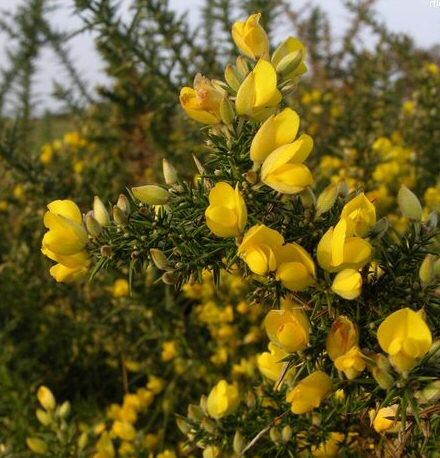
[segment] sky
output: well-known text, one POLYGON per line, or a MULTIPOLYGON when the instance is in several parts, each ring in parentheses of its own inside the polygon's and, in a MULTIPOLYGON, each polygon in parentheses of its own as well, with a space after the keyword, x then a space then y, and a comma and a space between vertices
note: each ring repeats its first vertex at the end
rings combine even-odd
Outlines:
MULTIPOLYGON (((381 18, 392 31, 406 33, 413 37, 420 46, 428 47, 440 43, 440 0, 378 0, 377 9, 381 18)), ((54 79, 62 80, 67 76, 51 51, 45 50, 38 62, 38 71, 35 78, 36 106, 37 113, 42 113, 46 109, 54 111, 60 108, 51 95, 53 87, 52 83, 54 79)), ((94 48, 93 36, 89 33, 85 33, 71 40, 70 45, 71 55, 81 74, 91 87, 107 82, 99 56, 94 48)), ((318 4, 329 13, 335 32, 343 31, 347 24, 347 14, 342 7, 341 0, 291 0, 293 6, 301 6, 308 3, 318 4)), ((61 30, 72 30, 80 24, 80 20, 72 14, 72 8, 73 0, 58 0, 60 8, 51 15, 51 22, 61 30)), ((177 11, 182 13, 188 10, 191 23, 196 26, 199 19, 199 9, 204 0, 170 0, 170 5, 177 11)), ((0 11, 13 11, 18 5, 26 2, 26 0, 0 0, 0 11)), ((0 70, 5 62, 5 49, 7 45, 4 35, 0 35, 0 70)), ((130 4, 132 0, 121 0, 124 9, 130 4)), ((283 31, 279 32, 284 36, 283 31)))

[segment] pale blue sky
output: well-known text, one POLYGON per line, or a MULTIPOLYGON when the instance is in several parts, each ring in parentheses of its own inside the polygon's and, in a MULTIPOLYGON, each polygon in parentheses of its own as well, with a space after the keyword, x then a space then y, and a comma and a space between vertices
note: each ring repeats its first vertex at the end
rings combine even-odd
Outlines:
MULTIPOLYGON (((440 43, 440 0, 438 8, 429 5, 438 0, 378 0, 377 8, 381 17, 391 30, 398 32, 405 32, 412 36, 419 45, 428 47, 440 43)), ((102 64, 94 48, 93 37, 89 34, 84 34, 71 41, 71 51, 75 61, 83 76, 92 86, 106 81, 102 71, 102 64)), ((38 98, 38 112, 42 111, 47 107, 55 110, 57 107, 50 95, 52 88, 52 79, 63 79, 63 71, 61 66, 56 63, 53 53, 47 51, 43 53, 38 66, 39 70, 36 79, 36 86, 38 98)), ((329 12, 335 31, 340 33, 347 25, 347 16, 339 0, 291 0, 293 5, 301 6, 310 3, 318 4, 329 12)), ((63 5, 53 16, 52 20, 55 25, 64 30, 74 29, 79 23, 78 18, 72 16, 72 8, 73 0, 58 0, 58 4, 63 5)), ((180 12, 189 11, 191 22, 197 24, 202 0, 169 0, 172 7, 180 12)), ((17 5, 27 0, 0 0, 0 10, 12 11, 17 5)), ((0 35, 0 68, 4 59, 4 49, 5 45, 4 36, 0 35)), ((132 0, 122 0, 122 4, 126 8, 132 0)), ((280 30, 277 34, 282 38, 287 32, 280 30)))

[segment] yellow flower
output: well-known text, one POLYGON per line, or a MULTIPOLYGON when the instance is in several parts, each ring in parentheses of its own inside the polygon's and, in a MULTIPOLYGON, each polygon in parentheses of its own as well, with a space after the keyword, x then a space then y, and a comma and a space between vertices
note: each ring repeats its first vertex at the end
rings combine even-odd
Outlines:
POLYGON ((104 432, 100 437, 100 438, 97 443, 97 450, 99 454, 97 455, 101 458, 114 458, 115 456, 115 450, 112 441, 108 432, 104 432))
POLYGON ((353 322, 344 316, 339 316, 333 323, 328 334, 326 342, 326 349, 331 360, 334 361, 339 357, 345 354, 353 347, 358 345, 359 339, 359 335, 356 327, 353 322))
POLYGON ((162 344, 162 352, 161 357, 163 361, 167 362, 172 360, 176 358, 177 354, 178 354, 175 341, 167 341, 162 344))
POLYGON ((313 457, 318 458, 335 458, 339 456, 339 452, 340 444, 345 440, 345 435, 341 433, 337 432, 332 432, 329 437, 325 442, 321 444, 317 447, 312 447, 311 453, 313 457))
POLYGON ((401 422, 397 421, 396 417, 398 410, 398 405, 396 404, 391 406, 382 408, 377 411, 373 410, 370 411, 369 414, 372 425, 376 432, 381 433, 389 433, 398 432, 401 428, 401 422))
POLYGON ((271 380, 276 381, 278 380, 281 374, 283 367, 284 363, 281 361, 289 354, 271 341, 268 346, 269 352, 260 353, 257 357, 257 362, 258 368, 262 374, 271 380))
POLYGON ((219 419, 232 413, 238 406, 240 402, 238 388, 234 385, 230 385, 224 380, 220 380, 216 386, 212 389, 207 398, 207 409, 208 413, 212 418, 219 419))
POLYGON ((232 31, 232 36, 235 43, 242 53, 255 60, 261 57, 267 58, 269 53, 269 41, 266 33, 263 27, 259 23, 261 17, 261 13, 250 15, 247 20, 243 22, 238 21, 233 24, 232 31))
POLYGON ((136 430, 133 426, 133 425, 128 422, 124 421, 115 421, 113 424, 112 430, 117 437, 125 441, 132 441, 136 438, 137 434, 136 430))
POLYGON ((290 353, 303 350, 307 345, 309 341, 310 328, 310 324, 307 317, 302 309, 289 300, 284 300, 282 304, 283 309, 269 311, 264 321, 264 325, 269 339, 285 351, 290 353))
POLYGON ((37 392, 37 396, 38 400, 43 408, 46 410, 54 410, 56 406, 56 400, 53 394, 49 388, 45 386, 40 386, 37 392))
POLYGON ((407 372, 413 368, 419 359, 423 357, 430 349, 432 344, 432 335, 430 330, 420 313, 415 312, 408 308, 404 308, 393 313, 384 320, 379 327, 377 333, 378 340, 381 347, 389 356, 391 363, 398 371, 403 373, 407 372))
POLYGON ((115 298, 128 296, 129 294, 129 284, 127 280, 122 278, 116 280, 113 285, 112 294, 115 298))
POLYGON ((239 115, 249 116, 257 121, 261 121, 265 119, 273 113, 280 102, 282 98, 281 94, 277 87, 277 76, 275 70, 271 64, 264 60, 259 60, 255 67, 247 76, 238 89, 236 100, 236 110, 239 115))
POLYGON ((301 291, 312 285, 315 281, 316 276, 315 267, 313 260, 306 250, 296 243, 290 243, 283 246, 276 251, 276 257, 278 268, 276 274, 278 280, 288 289, 292 291, 301 291))
POLYGON ((156 458, 177 458, 177 455, 171 450, 167 449, 162 452, 158 454, 157 454, 156 458))
POLYGON ((159 394, 163 389, 165 385, 165 381, 161 378, 153 375, 149 375, 149 380, 147 384, 147 388, 150 390, 155 394, 159 394))
POLYGON ((352 300, 356 298, 361 294, 362 282, 362 276, 357 270, 353 269, 344 269, 337 274, 333 281, 332 288, 333 291, 340 296, 348 300, 352 300))
POLYGON ((361 237, 365 237, 370 230, 376 225, 376 212, 375 207, 365 195, 366 194, 362 193, 346 203, 341 213, 341 218, 349 220, 353 223, 353 231, 356 236, 361 237))
POLYGON ((276 115, 271 115, 262 125, 257 132, 252 142, 250 152, 250 156, 253 161, 257 163, 263 162, 270 153, 279 147, 293 142, 298 132, 300 120, 298 114, 290 108, 286 108, 276 115))
POLYGON ((45 144, 41 149, 40 160, 43 164, 47 165, 48 164, 52 161, 54 153, 54 151, 51 145, 49 144, 45 144))
POLYGON ((281 146, 273 151, 264 161, 261 170, 261 181, 278 192, 289 194, 295 194, 300 192, 313 183, 313 178, 309 169, 302 163, 308 156, 312 150, 313 146, 313 141, 310 136, 303 134, 295 142, 281 146))
POLYGON ((346 377, 351 380, 355 378, 365 369, 366 365, 363 355, 358 346, 353 346, 348 352, 337 358, 334 362, 337 369, 345 374, 346 377))
POLYGON ((282 68, 284 62, 288 62, 292 57, 297 56, 295 60, 297 64, 291 71, 287 71, 286 78, 295 78, 307 72, 307 68, 305 63, 306 53, 306 49, 303 43, 299 40, 293 37, 288 37, 274 52, 271 61, 276 68, 282 68))
POLYGON ((370 259, 372 249, 370 244, 361 238, 352 236, 352 223, 342 218, 336 226, 329 229, 320 240, 317 249, 317 255, 318 261, 322 268, 330 272, 337 272, 348 268, 359 269, 365 265, 370 259))
POLYGON ((183 87, 180 92, 180 102, 182 107, 191 118, 199 122, 206 124, 217 124, 221 122, 221 115, 220 110, 221 104, 224 94, 212 84, 210 80, 200 74, 197 74, 194 80, 194 88, 188 87, 183 87))
POLYGON ((330 377, 322 371, 316 371, 311 374, 300 381, 287 395, 286 400, 291 403, 291 411, 296 414, 301 414, 309 412, 315 408, 319 407, 324 398, 328 395, 332 387, 332 382, 330 377))
POLYGON ((241 244, 238 249, 238 254, 242 257, 249 267, 251 271, 259 275, 265 275, 271 271, 275 271, 277 267, 276 253, 283 244, 284 240, 283 236, 275 230, 271 229, 264 225, 256 225, 247 231, 241 244))
POLYGON ((221 182, 216 184, 214 188, 210 191, 209 198, 209 205, 205 212, 206 222, 211 231, 216 235, 220 237, 237 237, 243 230, 247 221, 247 210, 246 205, 237 185, 234 190, 227 182, 221 182))
POLYGON ((90 261, 87 251, 85 249, 88 239, 87 233, 84 227, 80 210, 75 203, 69 200, 56 200, 47 205, 49 210, 44 216, 44 225, 50 230, 43 236, 42 247, 42 252, 48 257, 58 263, 50 269, 50 274, 59 282, 67 282, 72 281, 83 276, 87 271, 90 261))

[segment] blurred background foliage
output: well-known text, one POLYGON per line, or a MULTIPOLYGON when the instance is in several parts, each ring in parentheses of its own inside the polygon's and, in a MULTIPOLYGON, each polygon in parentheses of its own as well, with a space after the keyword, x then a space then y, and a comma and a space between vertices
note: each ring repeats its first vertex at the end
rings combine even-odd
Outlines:
MULTIPOLYGON (((179 87, 191 83, 197 72, 220 78, 223 66, 237 57, 228 38, 233 21, 256 11, 262 11, 266 30, 274 32, 281 23, 307 44, 309 72, 289 101, 301 117, 302 129, 314 137, 316 146, 311 161, 319 189, 343 179, 351 186, 361 183, 373 194, 381 213, 395 210, 396 192, 402 181, 422 198, 427 212, 440 209, 440 79, 438 50, 419 49, 410 37, 391 33, 374 12, 374 1, 344 2, 352 20, 342 39, 336 40, 328 17, 317 5, 298 10, 285 0, 206 0, 202 10, 202 19, 197 28, 171 10, 166 0, 132 0, 129 16, 122 19, 116 0, 76 0, 76 13, 82 24, 76 31, 59 31, 48 21, 54 7, 49 0, 28 0, 13 13, 2 14, 0 28, 7 34, 8 54, 0 75, 0 457, 32 457, 24 439, 40 427, 35 415, 35 391, 41 383, 50 387, 58 399, 72 402, 73 419, 64 424, 61 436, 54 430, 54 456, 91 456, 104 447, 100 434, 108 421, 117 417, 118 408, 136 416, 135 423, 144 445, 138 456, 174 448, 183 436, 176 430, 174 412, 181 413, 218 379, 232 372, 237 377, 254 377, 255 365, 246 361, 263 347, 257 307, 247 314, 246 287, 238 277, 225 276, 222 289, 216 291, 208 274, 201 286, 187 284, 182 295, 156 281, 154 271, 135 278, 130 296, 126 271, 109 272, 91 284, 65 286, 54 282, 48 273, 48 261, 41 256, 42 218, 47 203, 57 198, 72 198, 84 208, 90 208, 90 197, 97 194, 106 201, 115 201, 124 187, 162 179, 159 165, 165 156, 189 179, 197 172, 188 157, 203 154, 198 126, 182 115, 178 102, 179 87), (69 79, 54 84, 54 95, 64 103, 64 112, 36 117, 33 77, 38 59, 45 48, 51 48, 68 73, 69 79), (92 91, 83 80, 69 54, 69 37, 91 30, 111 83, 92 91), (83 434, 89 439, 80 452, 77 439, 83 434), (374 38, 372 46, 364 46, 364 34, 374 38)), ((396 211, 393 223, 401 230, 405 223, 396 211)))

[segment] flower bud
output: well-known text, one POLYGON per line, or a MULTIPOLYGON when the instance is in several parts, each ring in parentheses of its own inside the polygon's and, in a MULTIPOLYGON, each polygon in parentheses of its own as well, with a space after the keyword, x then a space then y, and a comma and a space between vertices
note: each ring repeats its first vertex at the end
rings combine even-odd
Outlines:
POLYGON ((240 454, 241 452, 244 448, 246 444, 245 440, 241 433, 237 430, 235 433, 233 440, 233 449, 236 454, 240 454))
POLYGON ((177 279, 175 273, 172 271, 168 271, 164 273, 161 278, 163 282, 164 283, 168 285, 173 285, 176 283, 177 279))
POLYGON ((204 449, 203 454, 203 458, 219 458, 221 453, 220 449, 216 446, 211 445, 204 449))
POLYGON ((112 213, 113 219, 115 223, 121 226, 125 226, 127 224, 128 220, 127 216, 126 215, 121 209, 121 208, 116 205, 114 207, 113 205, 112 213))
POLYGON ((163 167, 163 174, 165 182, 168 185, 172 185, 176 183, 178 179, 178 176, 177 172, 175 168, 167 159, 163 159, 162 165, 163 167))
POLYGON ((127 216, 130 214, 130 204, 128 199, 124 194, 120 194, 118 198, 118 200, 116 204, 118 208, 120 208, 123 213, 127 216))
POLYGON ((136 187, 131 188, 133 195, 140 201, 145 204, 152 205, 162 205, 166 204, 169 198, 169 192, 165 189, 159 186, 155 185, 146 185, 142 186, 136 187))
POLYGON ((434 270, 435 258, 432 254, 428 254, 424 259, 419 269, 419 278, 421 282, 422 286, 427 286, 433 280, 434 274, 434 270))
POLYGON ((353 347, 358 345, 359 335, 356 326, 346 317, 341 315, 333 322, 326 340, 326 346, 328 354, 331 360, 334 361, 341 356, 345 354, 353 347))
POLYGON ((269 53, 269 39, 263 27, 259 23, 261 17, 261 13, 257 13, 249 16, 246 21, 238 21, 233 24, 232 31, 232 36, 235 43, 241 52, 252 59, 267 58, 269 53))
POLYGON ((100 253, 102 257, 111 257, 113 252, 112 247, 108 245, 102 245, 100 249, 100 253))
POLYGON ((221 103, 220 104, 220 114, 222 121, 225 125, 228 125, 232 123, 234 119, 235 115, 233 105, 227 95, 225 95, 222 99, 221 103))
POLYGON ((63 419, 67 418, 71 410, 71 406, 69 402, 70 401, 65 401, 59 408, 58 413, 59 417, 63 419))
POLYGON ((88 434, 85 432, 83 432, 80 436, 78 440, 78 449, 80 450, 84 450, 88 443, 88 434))
POLYGON ((50 389, 45 386, 40 386, 37 392, 37 396, 38 400, 43 408, 47 410, 47 411, 54 410, 56 406, 56 401, 54 396, 50 389))
POLYGON ((425 404, 429 404, 437 402, 440 398, 440 380, 436 380, 429 384, 421 391, 417 392, 415 396, 419 403, 425 404))
POLYGON ((316 206, 316 218, 329 211, 334 205, 338 196, 338 184, 331 184, 321 192, 317 199, 316 206))
POLYGON ((303 59, 303 52, 299 49, 287 54, 280 60, 276 66, 276 72, 283 76, 287 76, 295 72, 295 71, 301 63, 303 59))
POLYGON ((98 237, 102 231, 102 227, 100 224, 96 219, 93 214, 93 211, 89 211, 85 217, 85 222, 88 233, 93 237, 98 237))
POLYGON ((334 292, 345 299, 350 300, 357 298, 361 293, 362 283, 362 279, 361 275, 357 270, 353 269, 344 269, 335 276, 332 286, 333 293, 334 292))
POLYGON ((26 443, 29 449, 33 452, 39 455, 43 455, 47 453, 48 449, 48 445, 42 440, 38 438, 33 437, 29 437, 27 438, 26 439, 26 443))
POLYGON ((279 428, 275 427, 271 427, 269 433, 270 438, 273 443, 278 444, 282 442, 281 432, 280 432, 279 428))
POLYGON ((152 260, 156 267, 160 270, 166 270, 168 266, 168 260, 164 253, 161 250, 152 248, 154 249, 150 249, 150 255, 152 260))
POLYGON ((414 220, 419 221, 422 219, 422 207, 419 200, 415 194, 411 191, 404 185, 402 185, 399 191, 398 196, 398 202, 400 210, 403 215, 404 216, 414 220))
POLYGON ((293 434, 293 431, 290 425, 285 425, 287 426, 284 426, 281 432, 281 436, 282 440, 284 443, 288 443, 291 439, 293 434))
POLYGON ((248 60, 243 56, 239 56, 236 60, 236 67, 239 73, 239 75, 242 81, 246 78, 250 71, 250 66, 248 60))
POLYGON ((394 380, 390 373, 382 368, 378 366, 377 366, 372 369, 372 374, 374 378, 380 387, 385 390, 389 390, 394 384, 394 380))
POLYGON ((204 415, 203 411, 201 407, 193 404, 190 404, 188 407, 187 415, 189 419, 197 423, 199 423, 202 419, 204 415))
POLYGON ((239 75, 235 68, 230 64, 228 64, 225 69, 225 79, 228 84, 234 91, 238 91, 242 81, 241 75, 239 75))
POLYGON ((307 187, 309 188, 304 189, 299 195, 302 204, 305 209, 311 208, 315 205, 316 199, 314 194, 311 188, 307 187))
POLYGON ((101 200, 98 196, 94 196, 93 211, 93 215, 97 222, 102 226, 108 226, 110 223, 110 219, 109 214, 105 206, 101 200))
POLYGON ((191 428, 191 427, 185 419, 181 418, 177 418, 176 421, 178 428, 184 435, 187 435, 191 428))
POLYGON ((52 416, 47 412, 41 409, 37 409, 36 412, 36 416, 38 420, 42 425, 47 426, 52 422, 52 416))

